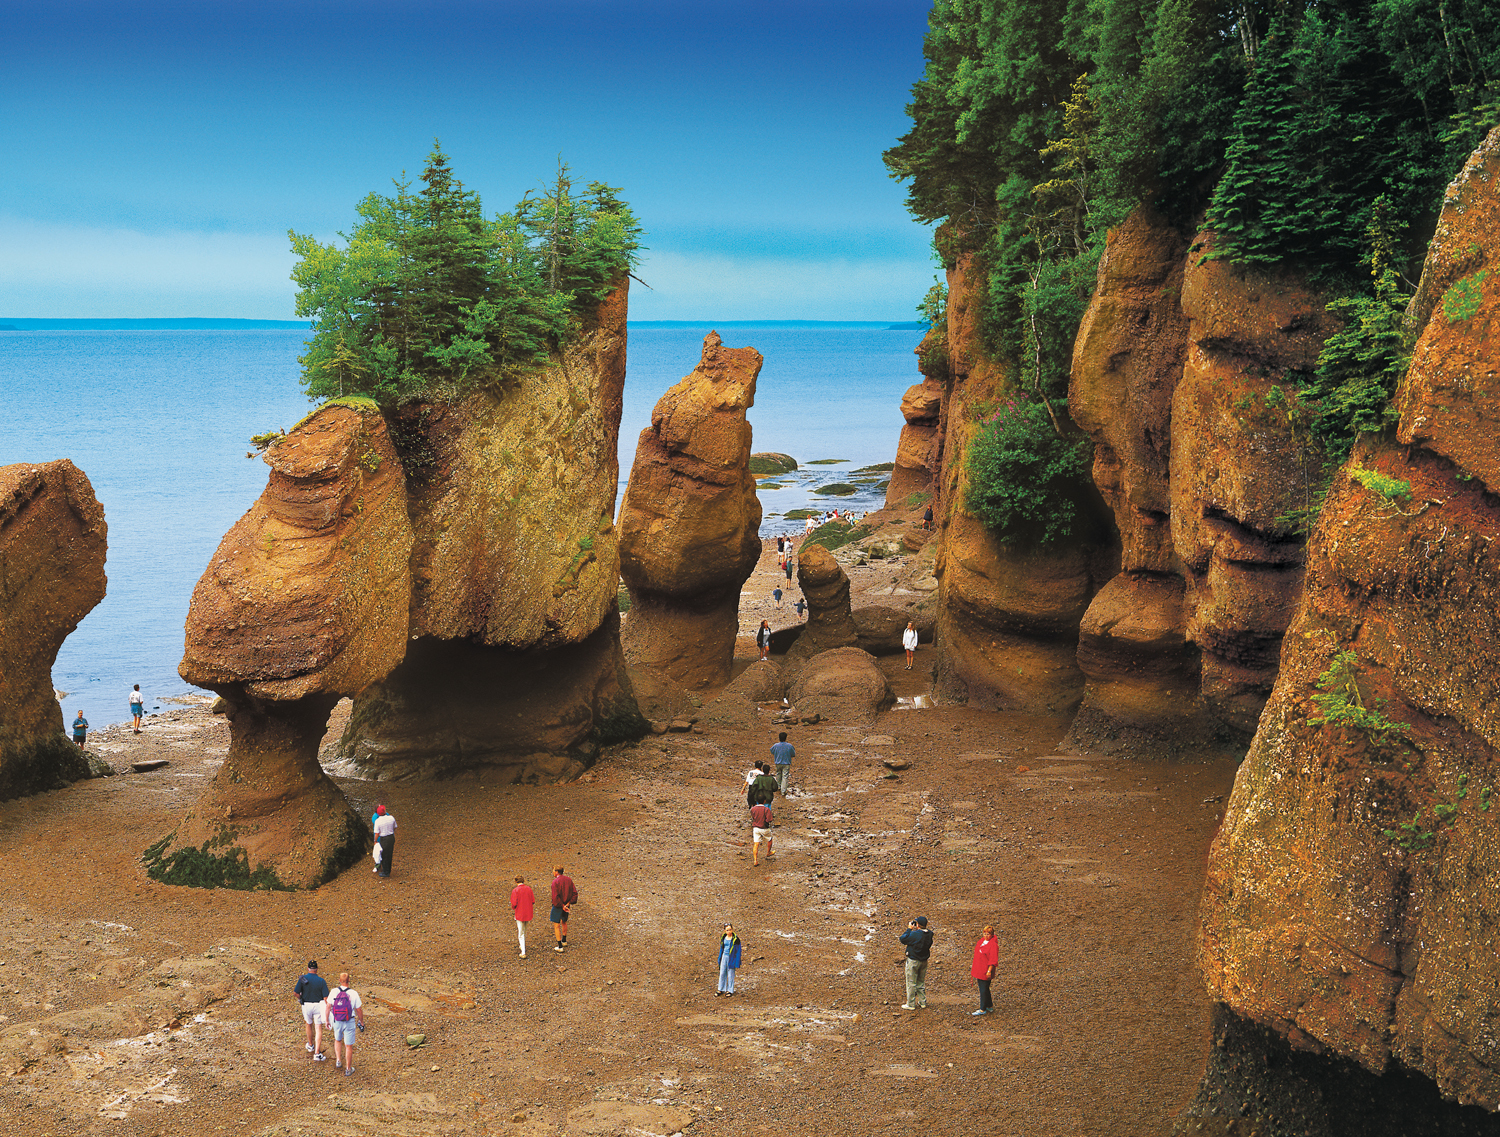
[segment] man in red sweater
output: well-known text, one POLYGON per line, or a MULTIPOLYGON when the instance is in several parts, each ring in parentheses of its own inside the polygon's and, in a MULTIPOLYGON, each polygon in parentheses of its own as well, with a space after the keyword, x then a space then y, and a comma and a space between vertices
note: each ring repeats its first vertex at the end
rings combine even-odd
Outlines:
POLYGON ((551 909, 550 918, 553 926, 556 943, 554 950, 561 953, 565 950, 567 942, 567 925, 572 904, 577 903, 578 895, 574 882, 566 874, 562 866, 555 866, 551 889, 551 909))

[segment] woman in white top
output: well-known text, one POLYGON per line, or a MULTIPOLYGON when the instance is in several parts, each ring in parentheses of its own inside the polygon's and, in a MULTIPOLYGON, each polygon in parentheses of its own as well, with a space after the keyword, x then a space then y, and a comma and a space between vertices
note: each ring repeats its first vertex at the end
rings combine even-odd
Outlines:
POLYGON ((914 622, 909 622, 903 633, 903 644, 906 654, 906 669, 913 669, 914 655, 918 642, 918 634, 914 626, 914 622))
POLYGON ((137 734, 141 733, 144 700, 139 684, 135 684, 129 695, 130 710, 133 718, 133 732, 137 734))

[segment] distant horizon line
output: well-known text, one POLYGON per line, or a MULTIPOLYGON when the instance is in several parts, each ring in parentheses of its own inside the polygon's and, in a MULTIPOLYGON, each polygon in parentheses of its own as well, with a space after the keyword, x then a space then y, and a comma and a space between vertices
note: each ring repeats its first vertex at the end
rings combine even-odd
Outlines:
MULTIPOLYGON (((0 330, 186 330, 200 329, 207 330, 311 330, 311 321, 238 318, 188 317, 122 318, 62 318, 8 317, 0 316, 0 330)), ((928 326, 920 321, 882 320, 813 320, 768 318, 741 320, 686 319, 654 320, 627 320, 627 327, 654 328, 685 327, 877 327, 901 330, 920 330, 928 326)))

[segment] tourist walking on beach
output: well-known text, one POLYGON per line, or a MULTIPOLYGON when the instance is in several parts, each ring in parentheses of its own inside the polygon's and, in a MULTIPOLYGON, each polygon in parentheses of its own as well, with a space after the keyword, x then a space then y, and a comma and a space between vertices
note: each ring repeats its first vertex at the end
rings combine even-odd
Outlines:
POLYGON ((760 804, 769 805, 780 788, 777 779, 770 772, 767 764, 763 762, 757 764, 761 772, 751 785, 748 795, 748 800, 751 807, 760 804))
POLYGON ((804 534, 805 536, 811 534, 815 526, 813 517, 809 516, 805 521, 804 534))
POLYGON ((760 845, 763 840, 766 845, 766 856, 768 861, 772 855, 773 837, 771 830, 775 820, 768 804, 758 803, 751 808, 753 866, 758 867, 760 845))
POLYGON ((784 568, 786 579, 790 582, 792 579, 794 566, 792 558, 788 556, 785 562, 784 568))
POLYGON ((144 699, 139 684, 135 684, 129 695, 130 712, 133 719, 133 732, 137 734, 141 733, 144 699))
POLYGON ((328 984, 318 974, 318 964, 316 960, 309 960, 308 969, 298 980, 294 987, 294 993, 300 1005, 300 1011, 305 1027, 305 1048, 316 1061, 324 1061, 325 1057, 321 1050, 321 1036, 324 1019, 324 1002, 329 994, 328 984))
POLYGON ((719 975, 716 996, 733 996, 735 992, 735 971, 740 966, 742 955, 742 943, 731 924, 725 924, 719 947, 719 975))
POLYGON ((82 750, 85 746, 87 733, 89 725, 80 709, 72 725, 72 737, 75 744, 82 750))
POLYGON ((806 601, 800 597, 795 603, 794 607, 799 619, 802 617, 806 608, 806 601))
POLYGON ((795 749, 787 740, 787 732, 780 732, 778 742, 774 744, 770 748, 773 758, 779 790, 785 796, 788 792, 789 774, 792 760, 795 756, 795 749))
POLYGON ((510 902, 516 922, 520 954, 520 958, 526 958, 526 934, 527 926, 534 916, 534 893, 530 886, 526 884, 523 877, 519 875, 515 877, 515 886, 510 895, 510 902))
POLYGON ((756 642, 760 653, 759 660, 764 661, 768 660, 771 637, 768 621, 763 619, 756 634, 756 642))
POLYGON ((998 943, 993 926, 985 926, 982 931, 982 935, 974 949, 971 976, 976 981, 979 995, 979 1009, 970 1013, 973 1015, 982 1015, 992 1012, 993 1008, 990 985, 998 966, 998 943))
POLYGON ((339 977, 339 985, 327 998, 324 1003, 325 1016, 333 1038, 336 1069, 342 1067, 346 1077, 354 1074, 354 1053, 357 1031, 364 1029, 364 1019, 361 999, 358 992, 349 987, 350 976, 348 972, 342 972, 339 977))
POLYGON ((394 853, 395 834, 397 827, 396 819, 387 810, 385 805, 381 804, 376 807, 377 818, 374 824, 374 832, 381 849, 380 861, 378 867, 379 875, 383 878, 390 878, 394 853))
POLYGON ((910 621, 903 633, 902 640, 906 655, 906 669, 912 669, 914 662, 914 654, 918 644, 918 634, 914 626, 914 622, 910 621))
POLYGON ((923 529, 927 531, 932 531, 934 520, 934 515, 932 507, 928 505, 925 510, 923 516, 923 529))
POLYGON ((565 950, 567 943, 567 926, 572 904, 577 903, 578 895, 574 882, 565 872, 563 866, 555 866, 551 890, 551 909, 550 918, 553 926, 556 943, 554 950, 560 952, 565 950))
POLYGON ((779 585, 773 590, 773 596, 778 608, 782 608, 783 591, 779 585))
POLYGON ((906 930, 899 938, 906 951, 905 969, 906 995, 905 1010, 925 1009, 928 1003, 925 983, 934 933, 927 928, 928 922, 926 916, 916 916, 908 925, 906 930))

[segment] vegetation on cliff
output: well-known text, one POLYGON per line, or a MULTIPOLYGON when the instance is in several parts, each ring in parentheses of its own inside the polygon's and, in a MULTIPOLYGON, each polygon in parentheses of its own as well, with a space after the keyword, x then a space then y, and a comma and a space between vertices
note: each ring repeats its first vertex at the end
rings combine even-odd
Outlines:
POLYGON ((299 260, 291 276, 298 286, 296 314, 313 319, 312 333, 302 358, 304 387, 313 399, 364 394, 386 406, 406 397, 462 393, 470 389, 501 386, 546 363, 561 346, 587 330, 600 302, 634 265, 642 231, 617 189, 596 180, 579 192, 565 164, 539 195, 528 194, 510 212, 486 219, 478 196, 455 177, 445 154, 435 145, 421 174, 421 189, 398 179, 394 197, 371 193, 356 207, 360 220, 340 245, 293 232, 288 235, 299 260))
MULTIPOLYGON (((1232 5, 1198 0, 935 0, 925 44, 926 70, 908 107, 913 126, 884 157, 891 175, 908 183, 908 208, 922 221, 944 221, 936 244, 945 264, 972 253, 987 284, 982 322, 987 351, 1011 363, 1036 395, 1060 395, 1067 379, 1072 343, 1090 292, 1105 233, 1144 200, 1184 227, 1207 213, 1223 254, 1242 264, 1292 264, 1347 283, 1344 292, 1387 308, 1391 297, 1357 285, 1358 265, 1370 263, 1365 233, 1385 215, 1431 222, 1443 187, 1500 109, 1500 10, 1482 0, 1254 0, 1232 5)), ((1389 393, 1389 351, 1364 377, 1389 393)), ((1386 260, 1399 278, 1406 257, 1386 260)), ((1350 412, 1367 423, 1368 406, 1350 412)), ((1371 313, 1344 311, 1351 321, 1371 313)))

